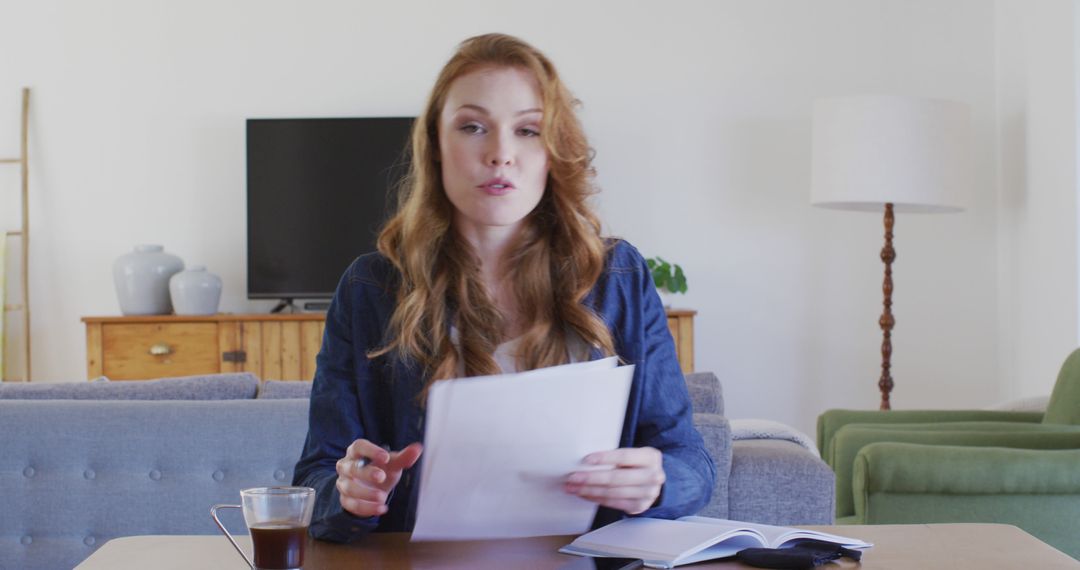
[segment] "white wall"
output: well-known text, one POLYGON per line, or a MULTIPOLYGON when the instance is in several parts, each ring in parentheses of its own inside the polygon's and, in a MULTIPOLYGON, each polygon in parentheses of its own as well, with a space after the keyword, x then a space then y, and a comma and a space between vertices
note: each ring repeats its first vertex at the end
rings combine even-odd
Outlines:
MULTIPOLYGON (((881 219, 873 215, 813 209, 809 205, 809 127, 814 97, 872 91, 956 99, 971 104, 975 128, 976 190, 968 211, 954 215, 899 217, 896 228, 894 367, 894 407, 942 407, 987 404, 1019 389, 999 373, 999 342, 1018 340, 999 333, 999 312, 1018 319, 1024 304, 998 295, 1000 253, 1014 238, 999 238, 998 160, 998 7, 980 0, 679 1, 630 3, 617 1, 522 3, 470 0, 451 2, 169 2, 165 0, 4 2, 0 31, 0 156, 14 153, 18 87, 33 86, 32 259, 34 370, 38 381, 73 381, 85 378, 83 315, 119 314, 110 274, 111 261, 137 243, 159 242, 191 264, 206 264, 226 281, 221 310, 239 312, 267 310, 245 298, 244 119, 248 117, 401 115, 417 113, 435 75, 458 41, 477 32, 504 31, 522 36, 550 54, 584 106, 583 118, 596 150, 602 196, 597 203, 611 233, 626 237, 648 255, 660 254, 685 266, 692 289, 679 304, 697 309, 697 369, 717 371, 726 386, 729 416, 780 419, 811 432, 815 416, 827 407, 876 408, 881 308, 881 219)), ((1011 366, 1034 370, 1040 353, 1030 352, 1011 366)), ((0 172, 0 189, 15 191, 17 178, 0 172)), ((13 218, 7 201, 0 201, 0 222, 13 218)), ((1065 299, 1075 315, 1075 281, 1065 299)), ((1042 291, 1013 287, 1015 295, 1038 295, 1042 291)))
POLYGON ((997 3, 998 40, 999 192, 998 276, 999 290, 999 378, 1005 397, 1022 397, 1049 393, 1063 359, 1077 344, 1077 258, 1077 38, 1077 1, 1065 0, 1038 3, 1038 10, 1022 0, 1004 0, 997 3))

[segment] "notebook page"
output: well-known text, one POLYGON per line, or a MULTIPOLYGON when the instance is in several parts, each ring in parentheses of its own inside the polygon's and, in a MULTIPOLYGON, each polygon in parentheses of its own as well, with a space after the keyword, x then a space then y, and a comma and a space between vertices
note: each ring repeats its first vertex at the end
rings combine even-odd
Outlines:
POLYGON ((593 531, 572 542, 571 546, 597 551, 651 560, 681 561, 682 558, 723 540, 734 537, 741 537, 740 544, 762 546, 762 539, 752 530, 729 529, 725 531, 718 531, 717 525, 649 518, 628 518, 593 531))
POLYGON ((738 527, 752 529, 760 533, 770 548, 778 548, 794 540, 803 539, 812 539, 828 541, 843 545, 850 548, 866 548, 873 545, 857 539, 816 531, 779 526, 751 523, 706 517, 690 516, 680 518, 679 521, 695 522, 705 524, 710 524, 723 527, 738 527))

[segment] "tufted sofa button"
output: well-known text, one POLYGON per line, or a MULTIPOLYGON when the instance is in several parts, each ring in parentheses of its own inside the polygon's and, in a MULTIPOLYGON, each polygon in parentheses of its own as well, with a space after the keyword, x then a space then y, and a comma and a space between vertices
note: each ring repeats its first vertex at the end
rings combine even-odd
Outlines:
POLYGON ((34 476, 36 472, 34 468, 28 466, 23 470, 23 474, 24 476, 29 478, 34 476))
POLYGON ((96 475, 95 471, 91 469, 88 469, 84 471, 84 478, 88 480, 92 480, 95 479, 96 475))
POLYGON ((285 477, 285 473, 284 471, 279 469, 274 472, 274 478, 279 481, 283 481, 285 477))
POLYGON ((223 480, 224 478, 224 473, 220 470, 218 470, 214 472, 212 476, 214 480, 219 482, 223 480))
POLYGON ((149 476, 152 480, 157 481, 161 479, 162 475, 160 471, 155 469, 149 472, 149 476))
POLYGON ((30 545, 33 541, 32 537, 28 536, 22 536, 20 542, 24 545, 30 545))
POLYGON ((93 546, 96 542, 96 541, 95 537, 91 536, 86 536, 83 541, 86 546, 93 546))

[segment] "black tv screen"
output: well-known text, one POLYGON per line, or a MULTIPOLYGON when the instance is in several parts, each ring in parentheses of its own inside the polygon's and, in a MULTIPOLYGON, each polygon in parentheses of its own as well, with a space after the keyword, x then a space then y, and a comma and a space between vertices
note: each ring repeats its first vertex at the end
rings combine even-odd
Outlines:
POLYGON ((409 169, 405 151, 413 119, 408 117, 379 118, 255 119, 247 119, 247 207, 248 299, 331 298, 342 273, 357 256, 374 251, 377 234, 396 202, 392 190, 409 169))

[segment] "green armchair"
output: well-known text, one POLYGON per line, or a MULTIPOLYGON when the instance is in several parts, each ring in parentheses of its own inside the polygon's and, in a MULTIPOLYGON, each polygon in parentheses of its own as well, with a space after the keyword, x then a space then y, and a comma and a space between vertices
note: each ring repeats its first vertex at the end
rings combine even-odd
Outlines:
POLYGON ((974 410, 862 411, 832 409, 819 416, 817 437, 824 461, 836 472, 837 522, 856 524, 889 524, 949 522, 996 522, 1014 524, 1076 558, 1080 558, 1080 534, 1073 525, 1080 517, 1080 348, 1069 355, 1061 369, 1045 413, 974 410))

